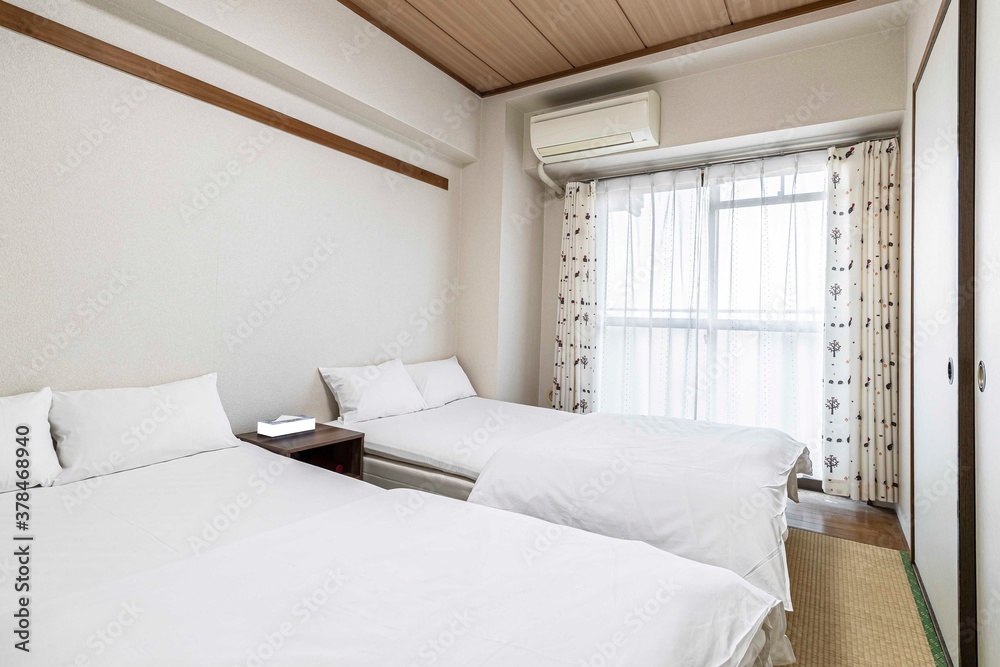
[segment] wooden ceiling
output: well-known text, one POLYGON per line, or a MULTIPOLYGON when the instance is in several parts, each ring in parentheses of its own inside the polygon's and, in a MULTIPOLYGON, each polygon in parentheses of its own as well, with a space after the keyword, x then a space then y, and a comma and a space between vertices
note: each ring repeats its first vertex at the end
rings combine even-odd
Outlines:
POLYGON ((842 0, 342 0, 339 1, 457 80, 480 94, 494 94, 665 50, 852 1, 842 0))

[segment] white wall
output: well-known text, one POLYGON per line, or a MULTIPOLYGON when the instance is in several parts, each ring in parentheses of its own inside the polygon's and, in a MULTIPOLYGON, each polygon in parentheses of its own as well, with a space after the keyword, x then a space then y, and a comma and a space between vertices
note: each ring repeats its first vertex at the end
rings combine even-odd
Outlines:
MULTIPOLYGON (((160 4, 217 32, 272 58, 335 92, 334 100, 366 117, 377 118, 380 123, 465 163, 475 160, 478 141, 478 119, 479 97, 338 2, 323 0, 222 0, 214 3, 201 0, 117 0, 122 4, 143 12, 155 12, 154 4, 160 4)), ((167 20, 164 12, 156 12, 157 20, 167 20)), ((420 161, 419 150, 411 159, 420 161)), ((190 31, 190 23, 178 24, 190 31)))
MULTIPOLYGON (((639 152, 552 165, 548 173, 564 179, 618 172, 639 165, 643 167, 689 155, 704 157, 706 151, 718 150, 722 142, 767 134, 772 136, 751 142, 753 151, 769 145, 775 148, 801 134, 802 129, 850 119, 871 118, 901 112, 905 101, 904 28, 887 28, 839 41, 690 74, 681 68, 673 78, 615 93, 624 94, 654 89, 662 100, 659 147, 639 152)), ((523 168, 533 171, 538 164, 526 135, 523 168)))
POLYGON ((545 198, 541 185, 522 171, 520 149, 523 136, 524 113, 494 98, 485 100, 482 119, 484 131, 479 151, 480 161, 463 169, 462 190, 461 273, 463 295, 459 309, 459 356, 480 395, 529 404, 535 403, 539 371, 537 350, 541 308, 542 216, 545 198))
MULTIPOLYGON (((333 406, 315 367, 372 361, 388 349, 409 361, 452 355, 457 349, 455 298, 449 285, 457 278, 461 172, 454 164, 428 155, 427 167, 453 180, 448 192, 410 179, 394 179, 390 172, 139 80, 12 32, 0 29, 0 146, 0 282, 0 396, 50 385, 57 389, 146 385, 219 370, 222 399, 235 428, 248 430, 256 419, 289 411, 330 418, 333 406)), ((409 144, 254 76, 225 59, 212 59, 179 39, 68 0, 57 4, 61 23, 112 33, 117 43, 204 79, 225 81, 228 88, 304 120, 402 158, 409 144)))
POLYGON ((540 371, 536 354, 544 294, 540 292, 543 250, 542 224, 546 195, 538 180, 527 175, 521 169, 520 150, 524 133, 524 114, 509 104, 506 109, 506 133, 501 243, 500 316, 498 395, 517 402, 534 403, 540 371))

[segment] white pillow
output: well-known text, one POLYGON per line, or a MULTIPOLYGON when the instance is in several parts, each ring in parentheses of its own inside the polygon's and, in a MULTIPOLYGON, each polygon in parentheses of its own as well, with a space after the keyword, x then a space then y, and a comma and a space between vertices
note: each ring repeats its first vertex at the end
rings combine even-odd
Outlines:
POLYGON ((18 474, 18 449, 26 444, 28 465, 27 479, 29 486, 50 486, 62 471, 53 446, 49 422, 49 412, 52 400, 52 392, 49 387, 38 392, 0 398, 0 493, 16 490, 18 483, 23 480, 18 474))
POLYGON ((54 393, 50 418, 58 458, 64 469, 56 483, 62 484, 145 466, 208 451, 237 446, 239 442, 233 434, 217 392, 217 375, 213 373, 202 377, 145 388, 127 388, 54 393))
POLYGON ((460 399, 477 395, 472 385, 455 356, 448 359, 407 365, 405 369, 413 380, 429 408, 435 408, 460 399))
POLYGON ((339 404, 342 423, 358 422, 426 410, 427 405, 400 361, 395 359, 373 366, 334 368, 319 368, 320 373, 339 404))

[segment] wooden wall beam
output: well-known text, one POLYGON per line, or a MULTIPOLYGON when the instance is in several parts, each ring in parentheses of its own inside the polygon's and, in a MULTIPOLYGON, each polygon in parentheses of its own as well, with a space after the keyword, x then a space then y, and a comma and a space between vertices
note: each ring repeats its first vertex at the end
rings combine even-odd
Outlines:
POLYGON ((36 14, 0 0, 0 26, 65 50, 102 64, 264 124, 282 131, 440 188, 448 190, 448 179, 340 136, 319 128, 123 49, 102 41, 36 14))

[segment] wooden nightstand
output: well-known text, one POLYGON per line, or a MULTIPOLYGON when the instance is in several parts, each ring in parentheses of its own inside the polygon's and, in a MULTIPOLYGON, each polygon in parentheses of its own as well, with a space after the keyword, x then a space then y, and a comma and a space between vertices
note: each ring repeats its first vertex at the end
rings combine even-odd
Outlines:
POLYGON ((364 434, 346 429, 317 424, 314 431, 278 437, 269 437, 260 435, 255 432, 236 435, 240 440, 257 445, 274 453, 353 477, 362 480, 363 470, 364 434))

